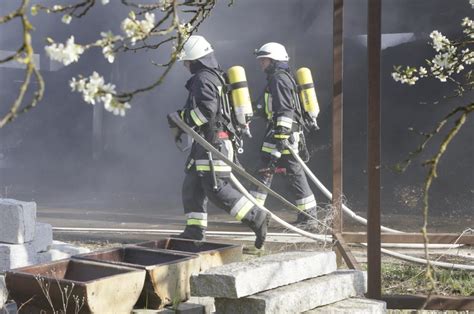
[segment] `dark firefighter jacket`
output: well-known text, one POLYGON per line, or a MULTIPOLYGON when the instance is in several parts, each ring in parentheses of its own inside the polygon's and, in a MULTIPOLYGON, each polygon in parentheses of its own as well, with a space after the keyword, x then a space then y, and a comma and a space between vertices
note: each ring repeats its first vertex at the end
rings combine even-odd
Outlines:
MULTIPOLYGON (((193 62, 191 68, 191 73, 194 75, 186 82, 186 88, 189 92, 186 104, 179 114, 186 124, 192 127, 211 144, 230 159, 233 160, 233 149, 231 141, 226 136, 225 130, 220 121, 221 110, 220 105, 220 97, 222 90, 222 84, 218 76, 213 72, 208 69, 220 72, 217 63, 212 55, 208 55, 200 62, 193 62)), ((209 172, 211 167, 207 151, 199 144, 193 143, 186 165, 186 170, 190 170, 193 166, 199 172, 209 172)), ((222 176, 229 176, 231 168, 218 158, 213 156, 213 167, 217 175, 222 176)))
POLYGON ((275 62, 267 71, 267 85, 264 97, 265 102, 264 111, 265 116, 268 122, 267 132, 262 147, 262 151, 266 153, 270 153, 275 149, 279 150, 282 154, 290 154, 289 150, 283 148, 282 141, 290 138, 293 133, 297 132, 300 128, 297 121, 297 115, 295 110, 296 106, 296 93, 294 81, 290 77, 289 69, 287 63, 279 62, 275 62))

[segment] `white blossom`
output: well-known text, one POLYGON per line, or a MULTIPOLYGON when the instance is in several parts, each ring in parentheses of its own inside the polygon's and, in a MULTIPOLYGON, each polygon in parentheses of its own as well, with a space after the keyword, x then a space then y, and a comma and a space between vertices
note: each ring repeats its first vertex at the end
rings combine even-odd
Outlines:
MULTIPOLYGON (((474 63, 474 52, 465 47, 472 44, 469 38, 474 38, 474 23, 470 18, 466 17, 461 24, 464 28, 463 32, 467 35, 468 38, 464 37, 461 41, 451 41, 438 31, 434 30, 430 35, 432 41, 430 44, 437 53, 432 59, 426 60, 429 70, 421 66, 417 69, 413 67, 408 66, 404 69, 400 66, 395 66, 395 72, 392 73, 392 78, 397 82, 412 85, 420 78, 424 78, 430 76, 434 77, 442 82, 446 82, 450 79, 457 81, 453 76, 460 73, 474 63)), ((468 79, 472 81, 469 77, 468 79)))
POLYGON ((134 12, 133 11, 129 13, 129 17, 124 20, 121 24, 122 30, 130 40, 133 46, 137 40, 145 39, 146 35, 147 37, 155 25, 155 15, 152 13, 145 13, 145 19, 141 20, 137 20, 134 12))
POLYGON ((116 97, 115 85, 108 83, 106 84, 103 77, 96 72, 93 72, 93 74, 87 78, 80 77, 80 79, 72 78, 69 84, 72 90, 82 93, 83 100, 87 103, 94 105, 97 103, 102 102, 105 110, 111 112, 115 115, 125 116, 126 110, 131 107, 129 103, 125 102, 120 102, 116 97))
POLYGON ((69 82, 70 84, 70 88, 71 86, 72 91, 76 91, 81 92, 84 90, 85 86, 85 81, 86 80, 82 79, 78 81, 77 82, 76 78, 71 78, 73 79, 69 82))
POLYGON ((442 50, 443 49, 445 45, 449 45, 450 43, 450 41, 443 35, 438 31, 436 30, 430 34, 430 38, 432 38, 432 44, 435 50, 438 51, 442 50))
POLYGON ((189 35, 193 28, 191 24, 187 23, 183 24, 179 24, 178 27, 178 32, 180 33, 184 40, 189 37, 189 35))
POLYGON ((467 49, 463 51, 462 62, 467 65, 472 65, 470 64, 474 63, 474 51, 472 52, 471 52, 467 49))
POLYGON ((123 39, 121 38, 123 37, 116 35, 115 35, 110 31, 106 32, 101 32, 102 39, 97 41, 98 45, 102 46, 102 52, 105 58, 111 63, 113 63, 115 59, 114 45, 115 41, 123 39))
POLYGON ((402 71, 397 71, 392 73, 392 78, 397 82, 401 82, 402 84, 415 85, 415 84, 419 79, 420 78, 414 75, 415 74, 417 70, 414 68, 409 68, 408 66, 408 68, 402 71))
POLYGON ((440 74, 436 76, 441 82, 446 82, 447 80, 447 76, 444 74, 440 74))
POLYGON ((432 62, 440 68, 442 69, 444 68, 448 69, 450 68, 450 64, 449 59, 450 55, 446 53, 442 53, 444 54, 440 54, 436 55, 434 59, 432 59, 432 62))
POLYGON ((474 22, 470 19, 467 17, 466 16, 463 20, 461 25, 466 28, 462 32, 469 36, 469 38, 474 39, 474 22))
POLYGON ((108 61, 109 63, 113 63, 115 59, 115 55, 113 50, 113 46, 108 45, 103 47, 102 52, 104 56, 108 61))
POLYGON ((67 14, 63 16, 61 20, 62 22, 66 24, 70 24, 71 20, 72 20, 72 16, 67 14))
POLYGON ((392 74, 392 78, 397 82, 401 81, 401 75, 397 72, 393 72, 392 74))
POLYGON ((420 67, 418 73, 419 71, 420 76, 423 77, 427 76, 428 73, 426 68, 424 67, 420 67))
POLYGON ((474 23, 470 18, 466 17, 462 20, 462 24, 461 24, 463 27, 474 28, 474 23))
POLYGON ((84 51, 84 47, 80 45, 74 43, 74 36, 71 36, 67 41, 65 45, 61 43, 57 44, 58 43, 53 43, 50 45, 45 47, 45 51, 52 60, 55 60, 60 62, 67 66, 68 65, 74 62, 77 62, 80 56, 84 51))

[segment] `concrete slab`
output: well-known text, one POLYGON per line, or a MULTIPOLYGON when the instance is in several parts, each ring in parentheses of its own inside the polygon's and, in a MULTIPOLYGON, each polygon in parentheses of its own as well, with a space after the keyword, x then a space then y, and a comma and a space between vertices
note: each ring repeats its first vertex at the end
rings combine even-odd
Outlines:
POLYGON ((357 271, 338 271, 328 275, 303 281, 239 299, 219 298, 215 299, 216 313, 231 313, 235 314, 258 313, 298 313, 302 312, 349 298, 362 295, 366 290, 366 278, 363 272, 357 271))
POLYGON ((205 314, 205 309, 204 305, 187 302, 183 302, 185 303, 180 303, 176 309, 172 309, 173 313, 180 314, 205 314))
POLYGON ((35 235, 33 241, 33 245, 35 249, 35 252, 39 253, 40 252, 44 252, 49 250, 53 242, 53 236, 52 227, 50 224, 42 223, 37 222, 35 228, 35 235))
POLYGON ((187 302, 183 302, 185 303, 180 303, 176 308, 168 307, 158 310, 140 309, 136 309, 131 312, 134 314, 206 314, 204 305, 187 302))
POLYGON ((41 264, 43 263, 47 263, 58 260, 70 258, 71 255, 54 249, 51 249, 45 252, 41 252, 37 254, 37 263, 41 264))
POLYGON ((69 258, 74 255, 85 253, 89 253, 90 249, 82 247, 77 247, 67 243, 59 241, 53 241, 53 243, 48 251, 39 253, 37 255, 37 263, 46 263, 58 260, 69 258))
POLYGON ((90 249, 73 245, 68 243, 63 242, 54 240, 52 245, 51 246, 51 250, 55 250, 71 255, 81 254, 90 252, 90 249))
POLYGON ((10 199, 0 199, 0 242, 12 244, 22 244, 33 240, 35 231, 36 213, 36 202, 26 202, 10 199))
POLYGON ((198 304, 200 304, 204 306, 204 313, 206 314, 210 314, 215 312, 215 307, 214 302, 215 302, 214 298, 210 297, 190 297, 188 300, 188 302, 198 304))
POLYGON ((354 314, 373 314, 386 313, 386 303, 383 301, 369 299, 363 298, 352 298, 344 300, 304 312, 306 314, 320 314, 318 313, 333 314, 349 313, 354 314))
POLYGON ((197 275, 191 276, 191 295, 196 296, 205 296, 231 298, 239 298, 254 294, 271 289, 330 273, 337 270, 335 252, 285 252, 243 262, 229 264, 213 268, 197 275))
POLYGON ((32 243, 31 243, 17 244, 10 244, 0 243, 0 272, 15 268, 27 266, 37 263, 36 254, 32 243))

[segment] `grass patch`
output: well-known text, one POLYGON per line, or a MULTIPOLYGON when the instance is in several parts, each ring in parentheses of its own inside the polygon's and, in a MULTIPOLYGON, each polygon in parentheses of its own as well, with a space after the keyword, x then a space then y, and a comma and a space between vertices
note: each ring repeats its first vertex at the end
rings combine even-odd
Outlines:
MULTIPOLYGON (((427 283, 425 279, 425 267, 416 265, 406 264, 382 263, 382 294, 426 294, 427 283)), ((474 296, 474 273, 468 271, 458 270, 436 269, 434 275, 436 283, 436 287, 435 294, 457 296, 474 296)))

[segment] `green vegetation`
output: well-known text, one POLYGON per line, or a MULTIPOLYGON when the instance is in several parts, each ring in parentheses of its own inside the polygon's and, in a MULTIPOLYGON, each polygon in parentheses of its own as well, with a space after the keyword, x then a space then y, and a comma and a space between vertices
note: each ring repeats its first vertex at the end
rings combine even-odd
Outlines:
MULTIPOLYGON (((425 267, 416 265, 406 264, 384 263, 382 266, 382 294, 425 294, 429 292, 426 289, 427 286, 425 276, 425 267)), ((440 269, 436 269, 433 275, 436 285, 434 293, 441 295, 474 296, 474 274, 468 271, 440 269)))

